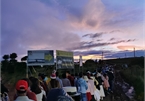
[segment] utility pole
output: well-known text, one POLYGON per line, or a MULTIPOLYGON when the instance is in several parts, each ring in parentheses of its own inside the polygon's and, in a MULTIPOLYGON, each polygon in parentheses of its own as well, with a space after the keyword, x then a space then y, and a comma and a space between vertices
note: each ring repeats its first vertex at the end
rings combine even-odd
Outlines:
POLYGON ((102 61, 103 59, 103 50, 102 52, 102 61))
POLYGON ((135 46, 134 48, 134 58, 135 56, 135 46))

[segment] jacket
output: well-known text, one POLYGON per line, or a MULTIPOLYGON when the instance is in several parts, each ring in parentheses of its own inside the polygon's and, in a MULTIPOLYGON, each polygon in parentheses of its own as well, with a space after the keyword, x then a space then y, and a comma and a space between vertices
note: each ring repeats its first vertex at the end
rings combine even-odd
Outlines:
POLYGON ((86 92, 88 88, 87 82, 82 78, 79 78, 77 81, 78 92, 81 93, 86 93, 86 92))

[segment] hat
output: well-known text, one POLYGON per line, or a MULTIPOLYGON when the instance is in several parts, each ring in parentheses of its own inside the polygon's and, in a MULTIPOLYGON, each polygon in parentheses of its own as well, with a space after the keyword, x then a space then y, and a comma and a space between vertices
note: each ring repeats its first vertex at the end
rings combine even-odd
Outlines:
POLYGON ((52 73, 50 77, 52 79, 56 79, 56 74, 54 73, 52 73))
POLYGON ((88 77, 86 76, 83 77, 85 81, 88 81, 88 77))
POLYGON ((19 80, 16 84, 16 90, 22 91, 26 91, 28 89, 28 85, 27 81, 23 80, 19 80))

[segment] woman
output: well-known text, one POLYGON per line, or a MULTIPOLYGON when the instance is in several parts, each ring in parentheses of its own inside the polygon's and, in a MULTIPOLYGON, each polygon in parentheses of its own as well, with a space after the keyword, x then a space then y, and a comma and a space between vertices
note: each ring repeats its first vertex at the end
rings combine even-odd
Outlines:
POLYGON ((64 100, 67 101, 73 101, 73 99, 62 89, 58 80, 56 80, 56 76, 55 73, 52 73, 51 77, 50 75, 51 80, 48 84, 48 87, 49 91, 47 95, 47 101, 62 101, 62 98, 66 99, 64 100))
POLYGON ((51 73, 53 74, 50 76, 51 79, 49 83, 48 84, 48 88, 49 92, 52 88, 61 88, 60 84, 58 80, 56 80, 56 76, 55 73, 51 73))
POLYGON ((104 96, 105 98, 105 94, 104 91, 103 86, 102 86, 104 81, 102 79, 101 71, 98 71, 97 75, 96 73, 96 80, 97 80, 99 84, 98 83, 99 87, 98 85, 97 87, 100 92, 100 95, 102 101, 104 96))
POLYGON ((87 101, 91 101, 92 97, 90 92, 91 86, 91 84, 87 81, 89 80, 87 76, 84 76, 83 79, 87 82, 88 88, 86 92, 87 96, 87 101))
POLYGON ((31 91, 35 93, 36 95, 37 101, 45 101, 46 99, 46 94, 42 87, 41 88, 40 83, 38 79, 37 78, 33 78, 33 81, 31 87, 31 91))
POLYGON ((109 76, 108 78, 107 74, 102 75, 104 76, 104 83, 103 84, 106 94, 110 94, 108 92, 108 88, 110 87, 109 83, 108 79, 109 81, 109 76))

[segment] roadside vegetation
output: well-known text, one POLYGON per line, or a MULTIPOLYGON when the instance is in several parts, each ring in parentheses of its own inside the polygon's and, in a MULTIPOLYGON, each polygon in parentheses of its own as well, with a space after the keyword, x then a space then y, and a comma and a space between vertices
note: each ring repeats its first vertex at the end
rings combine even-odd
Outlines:
POLYGON ((135 98, 136 96, 137 101, 144 101, 144 68, 143 64, 144 65, 143 63, 144 59, 141 60, 141 59, 137 60, 133 61, 135 60, 133 60, 128 68, 122 69, 121 72, 122 77, 124 78, 126 82, 130 84, 130 85, 134 87, 136 95, 135 98))

